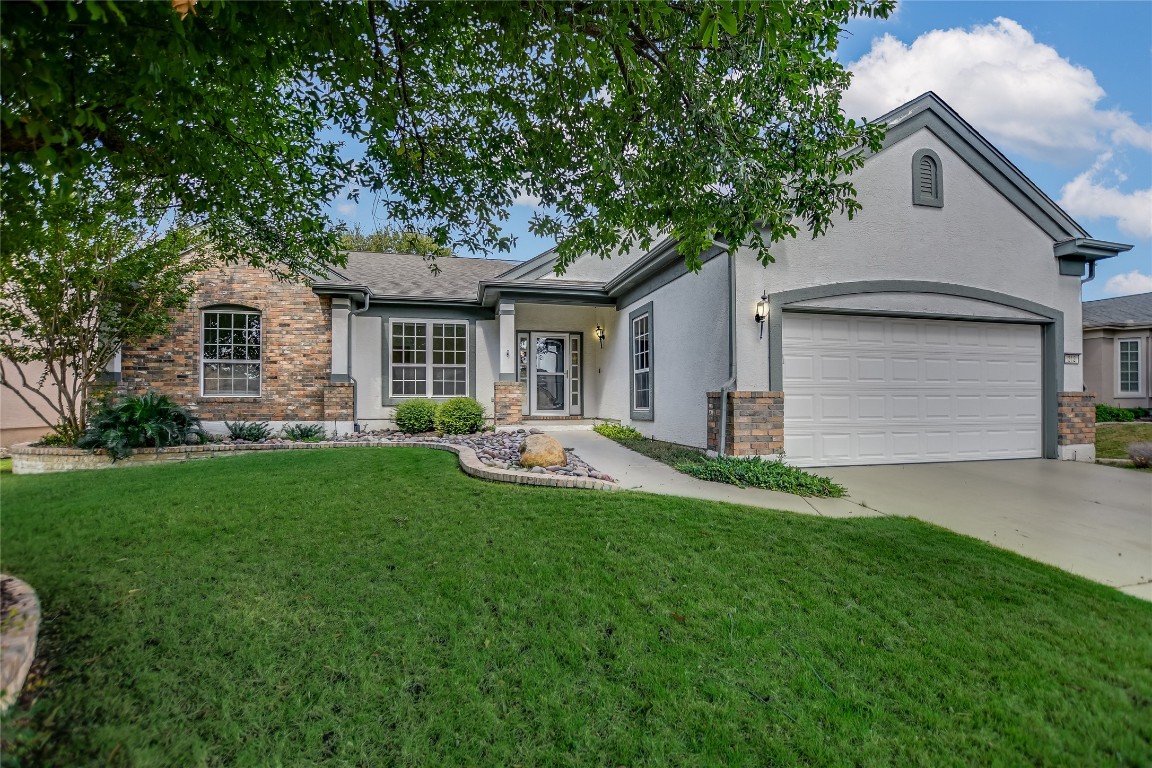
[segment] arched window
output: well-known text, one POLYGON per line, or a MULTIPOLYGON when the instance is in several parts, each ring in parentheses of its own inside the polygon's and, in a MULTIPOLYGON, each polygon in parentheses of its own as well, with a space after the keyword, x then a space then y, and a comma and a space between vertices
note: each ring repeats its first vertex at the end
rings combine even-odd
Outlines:
POLYGON ((937 207, 943 207, 943 191, 942 168, 939 156, 933 151, 929 149, 921 149, 914 154, 912 166, 912 201, 914 205, 937 207))
POLYGON ((260 397, 261 392, 262 342, 261 313, 257 310, 231 305, 206 308, 202 312, 201 359, 201 391, 204 396, 260 397))

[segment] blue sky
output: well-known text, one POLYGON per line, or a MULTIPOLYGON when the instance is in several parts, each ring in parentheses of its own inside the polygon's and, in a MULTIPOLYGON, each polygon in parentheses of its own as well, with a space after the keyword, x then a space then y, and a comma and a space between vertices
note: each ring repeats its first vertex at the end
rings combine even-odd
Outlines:
MULTIPOLYGON (((1096 238, 1132 244, 1132 251, 1102 263, 1095 281, 1084 286, 1085 300, 1152 290, 1152 3, 1141 0, 1126 2, 974 2, 903 0, 890 20, 855 20, 843 37, 839 57, 854 73, 854 84, 844 98, 849 116, 876 117, 927 90, 934 90, 1096 238)), ((530 205, 516 205, 505 229, 519 240, 512 254, 498 257, 526 260, 553 245, 529 233, 530 205)), ((336 216, 372 229, 372 201, 366 198, 358 205, 336 204, 336 216)))

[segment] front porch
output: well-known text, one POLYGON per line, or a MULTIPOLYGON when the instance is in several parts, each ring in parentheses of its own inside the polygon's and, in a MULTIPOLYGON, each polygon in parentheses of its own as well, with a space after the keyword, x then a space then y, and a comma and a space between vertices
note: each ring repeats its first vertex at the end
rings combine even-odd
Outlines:
POLYGON ((503 301, 497 307, 496 316, 499 342, 498 355, 499 366, 493 381, 493 412, 495 425, 520 427, 539 420, 542 429, 591 428, 596 417, 620 418, 618 414, 605 412, 605 395, 611 388, 606 386, 617 366, 612 360, 609 339, 614 330, 616 313, 613 307, 531 302, 503 301))

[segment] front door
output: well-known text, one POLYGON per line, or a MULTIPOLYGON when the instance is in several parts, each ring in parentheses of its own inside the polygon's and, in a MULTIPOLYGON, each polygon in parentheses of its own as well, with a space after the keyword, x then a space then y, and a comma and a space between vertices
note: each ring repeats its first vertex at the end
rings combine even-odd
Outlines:
POLYGON ((568 334, 532 333, 531 340, 529 362, 531 377, 529 384, 530 406, 531 414, 559 416, 569 414, 567 360, 568 334))

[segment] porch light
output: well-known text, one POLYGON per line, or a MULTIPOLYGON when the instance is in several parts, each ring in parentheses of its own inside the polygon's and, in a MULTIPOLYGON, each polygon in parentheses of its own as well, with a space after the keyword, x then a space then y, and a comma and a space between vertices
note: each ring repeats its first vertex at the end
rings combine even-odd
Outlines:
POLYGON ((760 338, 763 338, 764 321, 767 319, 769 312, 769 305, 767 293, 764 291, 760 300, 757 304, 755 318, 755 322, 760 325, 760 338))
POLYGON ((603 347, 605 337, 605 333, 603 329, 600 325, 597 325, 594 332, 599 341, 601 349, 603 347))

